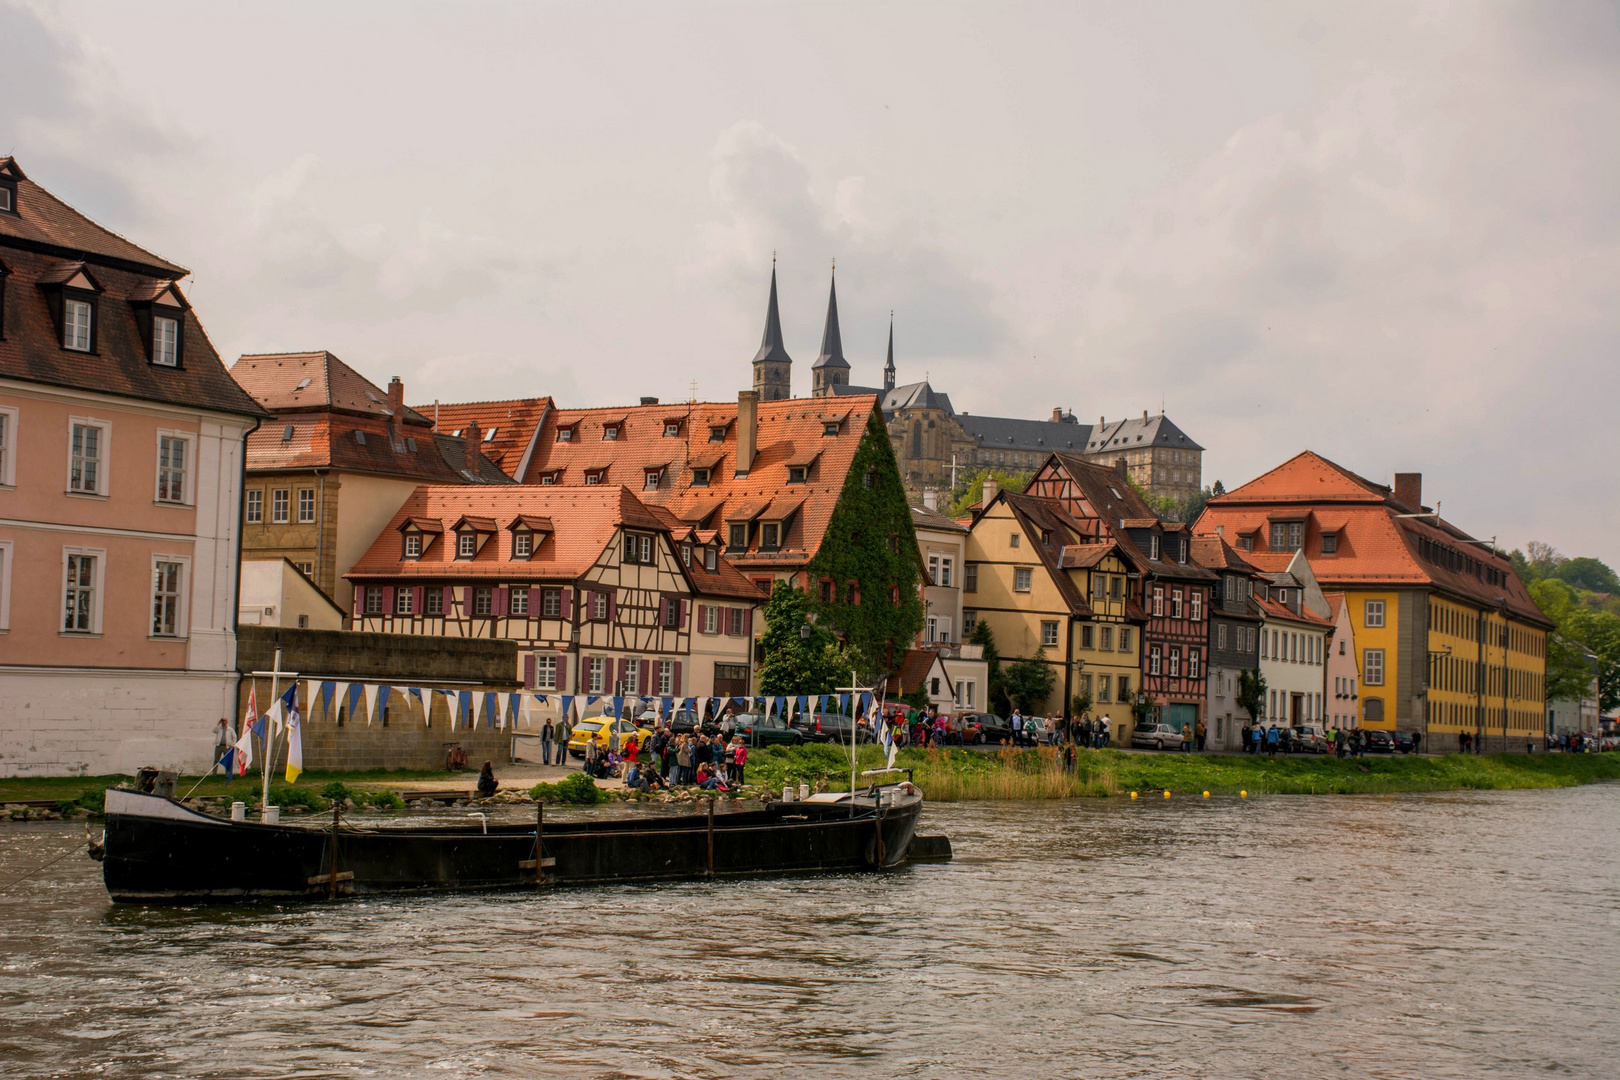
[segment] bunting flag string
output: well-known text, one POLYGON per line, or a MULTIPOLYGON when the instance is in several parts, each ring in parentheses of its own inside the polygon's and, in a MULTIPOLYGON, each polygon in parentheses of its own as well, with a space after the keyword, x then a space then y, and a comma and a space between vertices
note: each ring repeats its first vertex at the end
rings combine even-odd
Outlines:
POLYGON ((365 683, 360 686, 366 709, 366 716, 368 727, 372 724, 376 717, 376 703, 378 688, 376 684, 365 683))
POLYGON ((560 698, 560 719, 567 719, 571 714, 575 698, 575 695, 562 695, 560 698))
POLYGON ((386 709, 388 700, 390 695, 391 687, 387 685, 380 685, 376 687, 377 695, 376 706, 377 704, 376 719, 381 720, 386 709))
POLYGON ((331 712, 336 683, 330 680, 320 682, 319 693, 319 715, 325 719, 331 712))

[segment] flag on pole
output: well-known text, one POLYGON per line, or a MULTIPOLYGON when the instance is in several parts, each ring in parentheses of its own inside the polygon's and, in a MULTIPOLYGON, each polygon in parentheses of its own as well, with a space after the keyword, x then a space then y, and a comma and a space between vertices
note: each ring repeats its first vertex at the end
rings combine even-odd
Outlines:
POLYGON ((303 770, 301 738, 301 718, 295 706, 287 712, 288 744, 285 778, 288 784, 295 782, 303 770))
POLYGON ((897 751, 890 725, 880 719, 877 725, 879 741, 887 757, 887 767, 893 768, 895 763, 897 751))

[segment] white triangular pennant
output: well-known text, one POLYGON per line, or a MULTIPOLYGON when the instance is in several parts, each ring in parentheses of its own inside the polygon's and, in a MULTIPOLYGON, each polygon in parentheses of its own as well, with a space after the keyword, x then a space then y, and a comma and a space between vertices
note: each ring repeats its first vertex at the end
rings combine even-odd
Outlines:
POLYGON ((378 689, 377 684, 367 683, 362 686, 366 710, 368 727, 372 724, 375 718, 377 693, 378 689))

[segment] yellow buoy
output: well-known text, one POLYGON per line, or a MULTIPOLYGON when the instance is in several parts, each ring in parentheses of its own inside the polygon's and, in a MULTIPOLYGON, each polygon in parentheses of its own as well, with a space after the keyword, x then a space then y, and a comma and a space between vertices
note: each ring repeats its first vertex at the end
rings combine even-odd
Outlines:
POLYGON ((1138 793, 1135 791, 1131 791, 1128 796, 1133 800, 1138 799, 1138 793))
POLYGON ((1169 789, 1165 789, 1163 793, 1163 797, 1167 799, 1171 797, 1171 793, 1169 789))
POLYGON ((1206 790, 1202 792, 1202 796, 1206 799, 1210 797, 1210 792, 1206 790))
POLYGON ((1247 790, 1240 790, 1240 797, 1247 798, 1247 790))

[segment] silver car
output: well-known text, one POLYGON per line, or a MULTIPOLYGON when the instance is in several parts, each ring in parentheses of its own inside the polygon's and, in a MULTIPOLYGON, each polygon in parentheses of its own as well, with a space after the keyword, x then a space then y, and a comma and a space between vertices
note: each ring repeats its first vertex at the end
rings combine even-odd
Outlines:
POLYGON ((1160 724, 1140 726, 1133 731, 1131 742, 1132 748, 1154 748, 1162 750, 1169 748, 1179 749, 1182 742, 1181 734, 1169 725, 1161 723, 1160 724))
POLYGON ((1323 754, 1329 753, 1332 749, 1332 745, 1324 730, 1318 724, 1294 725, 1291 730, 1291 751, 1296 752, 1309 752, 1323 754))

